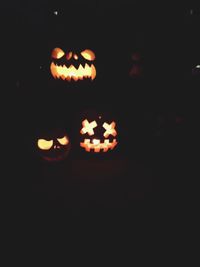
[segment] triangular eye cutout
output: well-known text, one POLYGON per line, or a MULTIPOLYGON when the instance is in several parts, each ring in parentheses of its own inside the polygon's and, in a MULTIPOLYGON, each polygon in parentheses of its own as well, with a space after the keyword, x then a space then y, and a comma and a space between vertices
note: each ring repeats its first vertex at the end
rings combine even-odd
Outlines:
POLYGON ((86 134, 87 132, 90 136, 95 134, 94 133, 93 129, 98 126, 97 125, 96 121, 88 122, 88 121, 86 118, 82 123, 83 128, 82 128, 80 132, 82 134, 86 134))
POLYGON ((113 122, 110 124, 109 124, 105 122, 103 125, 103 127, 106 131, 105 130, 104 137, 107 138, 108 138, 109 135, 111 135, 115 137, 117 134, 116 130, 115 129, 116 124, 117 123, 113 122))
POLYGON ((88 49, 87 49, 83 51, 82 50, 81 54, 86 60, 93 61, 95 59, 95 55, 93 51, 88 49))
POLYGON ((55 59, 59 59, 65 55, 65 52, 60 48, 54 48, 51 54, 51 57, 55 59))

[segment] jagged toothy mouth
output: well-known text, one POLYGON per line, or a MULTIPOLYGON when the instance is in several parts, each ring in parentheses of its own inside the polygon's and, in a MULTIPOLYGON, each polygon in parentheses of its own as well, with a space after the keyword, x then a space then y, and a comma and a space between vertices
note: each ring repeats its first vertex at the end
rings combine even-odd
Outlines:
POLYGON ((91 66, 86 63, 84 67, 80 64, 78 68, 74 67, 76 66, 71 65, 68 67, 65 65, 58 65, 53 62, 52 62, 50 66, 50 69, 52 74, 55 79, 61 79, 69 81, 74 80, 74 81, 86 79, 91 78, 89 79, 94 80, 96 76, 96 69, 94 65, 92 64, 91 66))
POLYGON ((84 139, 84 142, 81 142, 80 145, 82 147, 88 152, 90 152, 90 150, 94 150, 94 152, 98 152, 103 151, 101 152, 106 152, 110 149, 112 150, 116 146, 118 142, 114 138, 112 142, 109 141, 109 139, 104 139, 104 142, 99 142, 101 141, 97 139, 93 139, 91 143, 91 140, 89 139, 84 139))

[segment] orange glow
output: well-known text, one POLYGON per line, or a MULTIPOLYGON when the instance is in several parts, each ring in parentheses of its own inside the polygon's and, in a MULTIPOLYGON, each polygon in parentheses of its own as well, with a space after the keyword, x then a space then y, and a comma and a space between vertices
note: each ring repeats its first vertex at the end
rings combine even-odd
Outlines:
POLYGON ((82 50, 81 54, 86 60, 93 61, 95 59, 95 55, 94 52, 88 49, 87 49, 83 51, 82 50))
POLYGON ((98 139, 94 139, 93 138, 92 142, 96 147, 99 143, 100 145, 100 140, 98 139))
POLYGON ((109 135, 113 135, 114 137, 118 134, 117 133, 115 129, 115 125, 116 126, 115 122, 110 123, 112 124, 104 123, 103 126, 106 131, 104 134, 104 137, 107 138, 108 138, 109 135))
POLYGON ((79 80, 83 80, 85 78, 89 78, 92 80, 94 80, 96 76, 96 70, 93 64, 90 66, 86 63, 84 67, 80 64, 78 68, 78 69, 71 65, 68 67, 60 65, 55 64, 52 62, 50 66, 50 69, 52 74, 55 79, 60 79, 60 78, 64 80, 71 81, 72 78, 75 81, 79 80))
POLYGON ((77 60, 78 60, 78 57, 75 53, 74 55, 74 59, 77 60))
POLYGON ((53 140, 38 139, 37 144, 40 149, 44 150, 48 150, 52 147, 53 143, 53 140))
POLYGON ((92 121, 90 124, 86 118, 82 123, 83 128, 81 129, 80 133, 83 134, 87 133, 91 136, 92 135, 94 135, 94 132, 93 130, 96 126, 97 128, 97 124, 96 121, 92 121))
POLYGON ((66 58, 67 60, 71 59, 72 55, 72 52, 70 52, 66 54, 66 58))
POLYGON ((65 136, 62 138, 57 138, 58 142, 62 145, 67 145, 69 142, 68 138, 65 136))
POLYGON ((91 149, 95 151, 94 152, 98 153, 99 152, 102 150, 103 152, 107 152, 110 148, 112 151, 117 144, 117 142, 115 138, 111 143, 109 140, 110 139, 105 139, 103 143, 102 142, 101 144, 99 139, 93 139, 91 144, 90 139, 84 139, 84 142, 81 142, 80 145, 82 147, 88 152, 90 152, 91 149))
POLYGON ((54 48, 51 55, 53 57, 51 58, 59 59, 65 55, 63 54, 65 54, 63 50, 59 48, 54 48))

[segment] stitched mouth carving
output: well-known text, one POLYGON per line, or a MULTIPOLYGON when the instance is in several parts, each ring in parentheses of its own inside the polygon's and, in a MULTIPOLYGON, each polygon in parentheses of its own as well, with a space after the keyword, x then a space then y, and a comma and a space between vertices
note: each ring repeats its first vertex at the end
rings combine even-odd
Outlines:
POLYGON ((90 141, 90 139, 84 139, 84 142, 81 142, 80 145, 82 147, 86 150, 84 151, 90 152, 91 149, 95 151, 93 152, 100 152, 102 149, 102 152, 107 152, 110 148, 112 151, 117 144, 117 143, 116 139, 112 139, 114 140, 110 142, 109 139, 104 139, 104 142, 100 142, 100 140, 98 139, 94 139, 90 141))

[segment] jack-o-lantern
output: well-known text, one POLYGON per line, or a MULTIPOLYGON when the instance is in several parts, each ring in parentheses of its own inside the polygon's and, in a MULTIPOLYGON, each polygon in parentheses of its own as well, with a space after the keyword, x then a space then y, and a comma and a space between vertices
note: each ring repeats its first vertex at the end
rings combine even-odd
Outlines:
POLYGON ((142 76, 143 75, 143 71, 142 58, 139 52, 134 52, 133 54, 132 52, 131 59, 131 67, 129 71, 129 76, 133 78, 137 78, 142 76))
POLYGON ((199 64, 197 65, 196 66, 192 68, 192 75, 195 76, 199 76, 200 78, 200 65, 199 64))
POLYGON ((87 152, 96 152, 94 153, 107 152, 112 150, 117 146, 118 142, 118 137, 117 139, 118 134, 115 120, 106 119, 101 114, 93 113, 90 117, 91 113, 90 112, 90 115, 86 116, 82 119, 80 132, 81 136, 80 147, 81 147, 87 152))
POLYGON ((96 76, 96 69, 94 63, 95 58, 95 54, 92 50, 88 49, 86 49, 80 52, 69 51, 65 53, 61 48, 57 47, 55 48, 54 48, 51 54, 52 61, 50 65, 50 69, 52 76, 56 79, 61 79, 67 81, 77 81, 87 79, 94 80, 96 76))
POLYGON ((70 140, 68 136, 64 130, 57 130, 42 134, 38 137, 36 141, 37 151, 38 151, 40 156, 46 161, 51 162, 55 162, 63 160, 68 154, 70 150, 71 146, 70 140))

